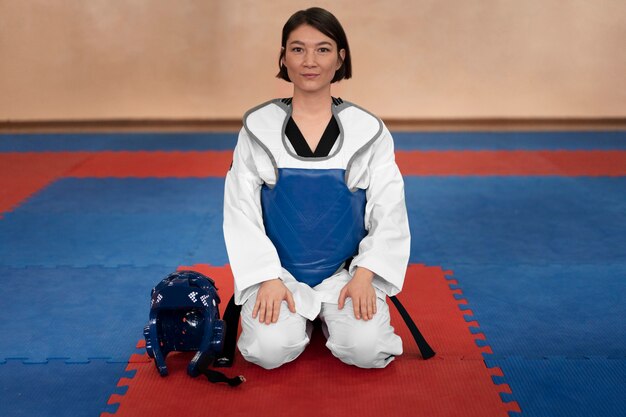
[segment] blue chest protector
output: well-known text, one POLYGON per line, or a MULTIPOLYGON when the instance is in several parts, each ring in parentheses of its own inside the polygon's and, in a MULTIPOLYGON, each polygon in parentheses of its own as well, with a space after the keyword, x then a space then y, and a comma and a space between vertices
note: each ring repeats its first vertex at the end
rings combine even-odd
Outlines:
POLYGON ((261 202, 266 233, 276 248, 282 265, 286 269, 298 280, 313 287, 336 272, 346 260, 357 254, 359 243, 367 234, 364 224, 366 197, 365 190, 350 191, 344 181, 345 169, 312 169, 278 168, 278 182, 273 188, 263 185, 261 191, 261 202))

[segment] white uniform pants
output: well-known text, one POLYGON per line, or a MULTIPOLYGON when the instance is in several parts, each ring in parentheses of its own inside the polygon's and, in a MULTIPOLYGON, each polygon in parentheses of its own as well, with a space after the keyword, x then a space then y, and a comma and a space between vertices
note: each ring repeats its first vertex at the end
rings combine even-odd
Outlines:
MULTIPOLYGON (((339 311, 337 303, 322 302, 319 316, 322 321, 324 333, 327 339, 326 345, 336 357, 345 363, 363 368, 384 368, 397 356, 402 353, 402 340, 395 334, 390 322, 389 309, 385 300, 377 297, 377 312, 370 321, 359 320, 355 318, 351 299, 347 298, 343 309, 339 311)), ((290 312, 285 301, 281 305, 280 315, 277 323, 266 324, 252 318, 252 312, 256 299, 256 293, 243 304, 241 315, 242 332, 237 345, 244 358, 249 361, 267 369, 276 368, 297 358, 309 343, 313 324, 300 314, 290 312)))

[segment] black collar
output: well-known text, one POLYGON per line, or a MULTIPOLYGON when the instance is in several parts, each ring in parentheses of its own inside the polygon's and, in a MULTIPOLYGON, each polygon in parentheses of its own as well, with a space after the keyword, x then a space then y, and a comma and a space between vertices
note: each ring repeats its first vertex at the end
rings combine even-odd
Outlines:
POLYGON ((292 146, 297 155, 303 157, 325 157, 329 155, 340 133, 339 126, 333 114, 314 152, 312 151, 294 120, 290 116, 285 128, 285 133, 292 146))

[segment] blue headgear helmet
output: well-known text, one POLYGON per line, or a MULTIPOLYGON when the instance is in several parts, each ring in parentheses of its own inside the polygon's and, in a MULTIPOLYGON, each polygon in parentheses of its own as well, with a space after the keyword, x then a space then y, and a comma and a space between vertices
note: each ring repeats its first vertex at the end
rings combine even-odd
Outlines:
POLYGON ((198 351, 187 368, 188 374, 193 377, 198 376, 208 363, 222 351, 224 342, 225 324, 220 318, 219 309, 220 300, 213 280, 198 272, 185 270, 170 274, 152 289, 149 323, 144 329, 147 353, 153 359, 161 376, 166 376, 168 372, 165 361, 167 354, 173 351, 198 351))

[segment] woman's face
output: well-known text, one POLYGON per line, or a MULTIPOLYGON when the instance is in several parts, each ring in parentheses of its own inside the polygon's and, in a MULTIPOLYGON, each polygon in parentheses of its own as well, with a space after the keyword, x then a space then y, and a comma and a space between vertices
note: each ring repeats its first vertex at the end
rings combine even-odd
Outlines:
POLYGON ((336 70, 341 67, 345 53, 344 48, 337 52, 337 45, 335 41, 310 25, 303 24, 291 32, 287 40, 285 54, 282 62, 286 67, 290 80, 294 83, 294 88, 307 92, 315 92, 325 89, 329 89, 336 70))

